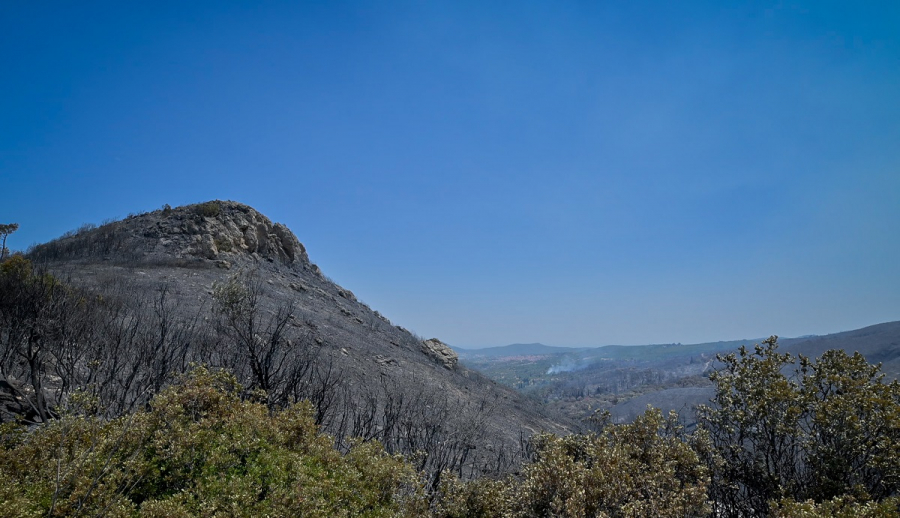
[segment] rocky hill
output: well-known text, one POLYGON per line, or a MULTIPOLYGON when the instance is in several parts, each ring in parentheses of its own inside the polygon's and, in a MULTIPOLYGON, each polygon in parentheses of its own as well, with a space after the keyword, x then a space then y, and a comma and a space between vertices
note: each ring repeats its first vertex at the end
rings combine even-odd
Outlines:
MULTIPOLYGON (((380 439, 392 451, 427 451, 422 468, 433 471, 448 467, 462 472, 500 470, 513 464, 523 437, 541 430, 565 432, 567 421, 549 416, 533 401, 458 364, 456 353, 438 339, 423 339, 394 324, 323 275, 294 233, 248 206, 230 201, 215 201, 131 216, 96 228, 88 226, 30 250, 27 256, 32 262, 85 293, 95 294, 111 330, 91 343, 105 343, 106 351, 85 352, 59 384, 95 386, 99 398, 116 399, 102 394, 135 393, 119 402, 120 406, 140 404, 143 392, 151 392, 194 361, 232 369, 249 389, 264 389, 275 405, 306 398, 316 407, 319 423, 340 438, 346 435, 380 439), (135 344, 116 350, 125 338, 135 344)), ((48 356, 52 376, 43 385, 51 387, 64 371, 48 356)), ((30 376, 23 366, 18 377, 8 376, 12 385, 30 376)))

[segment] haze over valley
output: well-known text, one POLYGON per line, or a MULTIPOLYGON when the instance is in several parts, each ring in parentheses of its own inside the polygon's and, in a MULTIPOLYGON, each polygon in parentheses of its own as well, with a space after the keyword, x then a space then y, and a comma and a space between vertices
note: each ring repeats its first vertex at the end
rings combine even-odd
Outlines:
MULTIPOLYGON (((576 421, 586 419, 600 411, 609 411, 618 422, 629 422, 647 410, 648 405, 666 411, 677 411, 688 426, 695 423, 694 409, 699 405, 708 404, 715 394, 714 385, 708 378, 709 373, 722 367, 716 355, 732 353, 742 346, 750 348, 764 340, 759 338, 698 344, 663 344, 639 346, 605 346, 582 348, 553 347, 536 343, 474 349, 456 349, 462 363, 505 385, 512 387, 576 421)), ((859 352, 872 362, 879 362, 888 379, 900 379, 900 322, 890 322, 856 330, 822 336, 782 337, 778 339, 785 351, 815 359, 829 349, 841 349, 850 353, 859 352)))

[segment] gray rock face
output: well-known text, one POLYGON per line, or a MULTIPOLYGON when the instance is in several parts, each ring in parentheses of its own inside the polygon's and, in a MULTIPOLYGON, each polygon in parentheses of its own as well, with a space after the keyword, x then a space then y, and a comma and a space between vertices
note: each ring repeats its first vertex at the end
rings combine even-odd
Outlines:
POLYGON ((422 348, 424 352, 439 362, 446 368, 451 370, 455 369, 458 363, 458 354, 448 346, 436 338, 435 338, 422 341, 422 348))
POLYGON ((273 262, 301 268, 318 275, 318 269, 310 263, 304 246, 286 226, 273 222, 251 207, 235 202, 218 200, 177 208, 167 208, 134 216, 102 226, 91 232, 70 235, 37 248, 36 255, 53 260, 88 256, 133 263, 138 262, 207 260, 219 264, 240 262, 244 260, 273 262))
POLYGON ((258 242, 255 229, 248 228, 244 230, 242 235, 242 239, 239 245, 249 253, 253 253, 257 251, 258 242))
POLYGON ((215 259, 219 253, 213 237, 209 234, 203 234, 201 237, 199 247, 197 251, 197 254, 208 259, 215 259))
POLYGON ((274 223, 251 207, 231 201, 215 201, 174 209, 164 218, 159 229, 164 235, 199 235, 201 239, 199 247, 177 249, 184 244, 170 239, 166 252, 178 255, 190 254, 208 259, 225 259, 228 255, 257 254, 262 258, 276 260, 281 263, 308 262, 308 258, 304 247, 290 230, 282 224, 274 223))

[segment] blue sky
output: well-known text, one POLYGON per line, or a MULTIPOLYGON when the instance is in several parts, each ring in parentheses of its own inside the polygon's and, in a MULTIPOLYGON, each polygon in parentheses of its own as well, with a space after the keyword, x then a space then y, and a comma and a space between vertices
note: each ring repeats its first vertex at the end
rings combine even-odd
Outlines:
POLYGON ((538 341, 554 345, 644 344, 829 333, 900 318, 900 5, 896 2, 146 2, 0 2, 0 221, 21 223, 9 242, 13 249, 48 240, 81 225, 153 209, 215 199, 241 200, 292 229, 324 272, 401 326, 464 347, 538 341))

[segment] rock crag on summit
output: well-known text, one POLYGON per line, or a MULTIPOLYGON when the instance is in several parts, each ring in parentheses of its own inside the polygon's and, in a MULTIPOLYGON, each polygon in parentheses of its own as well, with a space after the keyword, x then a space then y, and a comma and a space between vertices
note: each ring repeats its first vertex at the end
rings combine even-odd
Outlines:
POLYGON ((29 255, 41 259, 65 259, 91 257, 120 262, 152 263, 162 261, 202 259, 220 262, 218 266, 227 266, 238 259, 266 260, 318 271, 309 261, 305 248, 291 231, 283 224, 275 223, 251 207, 237 202, 216 200, 177 208, 166 207, 156 211, 136 215, 95 228, 88 226, 46 244, 35 247, 29 255))

